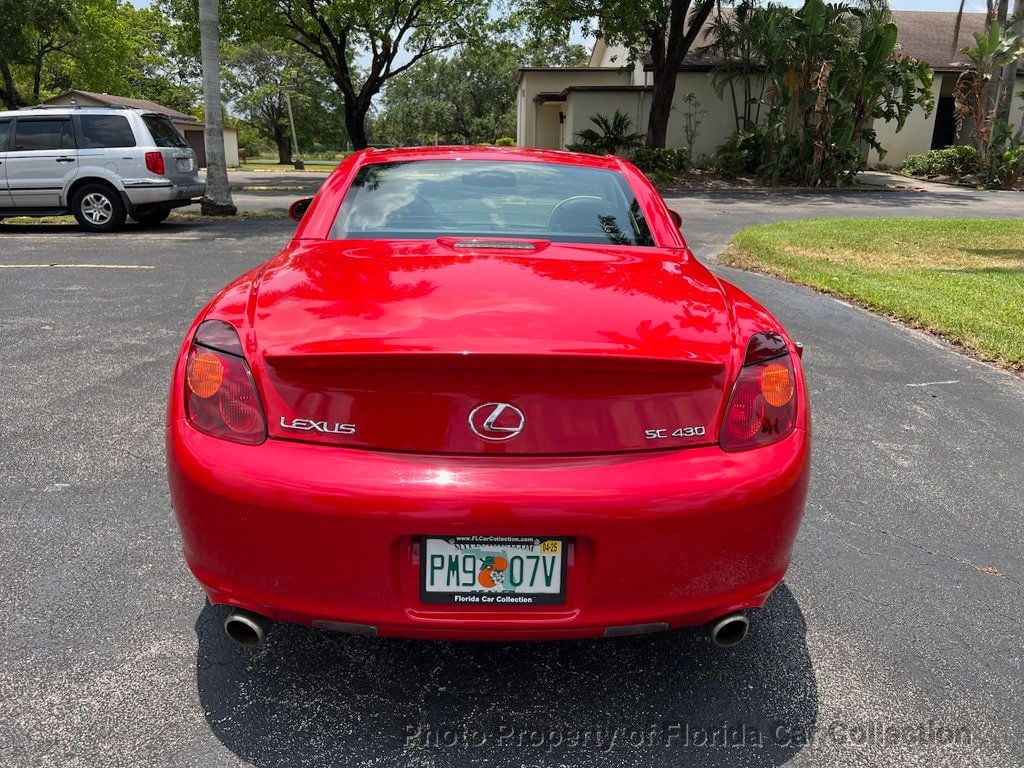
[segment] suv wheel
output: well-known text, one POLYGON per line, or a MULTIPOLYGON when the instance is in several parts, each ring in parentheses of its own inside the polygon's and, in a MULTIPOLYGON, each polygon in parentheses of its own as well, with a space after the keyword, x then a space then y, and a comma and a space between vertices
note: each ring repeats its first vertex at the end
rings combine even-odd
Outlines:
POLYGON ((126 218, 125 206, 116 191, 104 184, 86 184, 76 191, 72 201, 72 213, 81 227, 87 230, 99 232, 108 232, 121 228, 126 218))
POLYGON ((147 209, 135 212, 130 215, 132 219, 141 225, 146 227, 159 225, 169 217, 170 213, 170 209, 158 207, 147 209))

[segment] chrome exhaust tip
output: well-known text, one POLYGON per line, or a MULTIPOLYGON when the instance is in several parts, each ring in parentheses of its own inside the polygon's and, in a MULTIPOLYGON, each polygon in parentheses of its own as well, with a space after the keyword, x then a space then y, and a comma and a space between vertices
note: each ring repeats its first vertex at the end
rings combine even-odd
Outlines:
POLYGON ((238 645, 248 649, 256 648, 265 642, 267 632, 272 622, 268 618, 244 609, 234 608, 224 620, 224 626, 227 636, 238 645))
POLYGON ((737 645, 745 639, 749 626, 749 619, 741 613, 733 613, 719 618, 710 625, 710 636, 715 645, 719 647, 731 647, 737 645))

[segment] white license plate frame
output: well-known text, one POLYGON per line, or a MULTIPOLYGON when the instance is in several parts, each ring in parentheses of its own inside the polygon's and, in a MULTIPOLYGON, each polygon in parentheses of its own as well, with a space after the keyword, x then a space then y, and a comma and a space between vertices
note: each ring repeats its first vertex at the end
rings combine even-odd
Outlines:
POLYGON ((511 609, 541 605, 563 605, 566 600, 566 583, 570 537, 557 536, 477 536, 424 535, 419 538, 420 564, 420 598, 423 603, 465 606, 482 606, 500 609, 511 609))

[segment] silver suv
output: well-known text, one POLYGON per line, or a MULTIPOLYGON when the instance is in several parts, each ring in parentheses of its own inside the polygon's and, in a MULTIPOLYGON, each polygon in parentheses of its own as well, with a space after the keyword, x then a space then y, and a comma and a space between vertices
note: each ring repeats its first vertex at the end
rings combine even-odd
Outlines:
POLYGON ((94 231, 112 231, 122 226, 127 216, 144 225, 153 226, 165 220, 173 208, 193 204, 205 193, 205 183, 199 175, 195 153, 166 116, 137 109, 109 107, 39 107, 17 111, 0 111, 0 217, 73 214, 81 227, 94 231))

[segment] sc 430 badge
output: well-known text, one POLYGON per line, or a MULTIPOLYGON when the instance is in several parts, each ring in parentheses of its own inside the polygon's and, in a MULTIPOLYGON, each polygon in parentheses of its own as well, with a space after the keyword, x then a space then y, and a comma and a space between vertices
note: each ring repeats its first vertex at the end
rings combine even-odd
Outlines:
POLYGON ((669 428, 653 429, 644 430, 646 439, 690 438, 695 437, 700 437, 706 435, 706 430, 704 426, 687 426, 673 429, 669 428))

